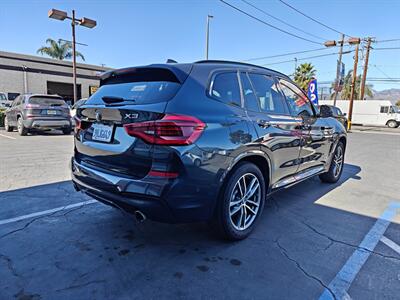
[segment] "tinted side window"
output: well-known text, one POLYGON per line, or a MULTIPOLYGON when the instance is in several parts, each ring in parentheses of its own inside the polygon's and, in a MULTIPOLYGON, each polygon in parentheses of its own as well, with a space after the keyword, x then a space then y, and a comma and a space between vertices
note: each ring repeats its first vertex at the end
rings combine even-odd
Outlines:
POLYGON ((333 107, 333 111, 335 116, 342 116, 343 115, 342 111, 338 108, 337 107, 333 107))
POLYGON ((387 106, 381 106, 380 111, 382 113, 388 113, 389 111, 389 107, 387 106))
POLYGON ((259 112, 260 110, 257 101, 257 99, 250 82, 247 76, 247 74, 242 72, 240 75, 241 79, 242 85, 243 94, 245 102, 245 106, 248 110, 255 111, 259 112))
POLYGON ((285 114, 286 112, 285 105, 281 94, 278 90, 274 81, 271 77, 259 74, 251 74, 250 72, 249 76, 256 94, 256 96, 261 111, 266 113, 285 114))
POLYGON ((221 73, 216 75, 213 82, 211 91, 210 92, 212 97, 225 103, 233 105, 241 106, 241 101, 239 85, 237 76, 237 72, 229 72, 225 73, 221 73))
POLYGON ((294 85, 284 80, 280 80, 280 85, 283 92, 285 96, 290 110, 293 116, 310 117, 314 115, 314 112, 310 103, 307 97, 294 85))

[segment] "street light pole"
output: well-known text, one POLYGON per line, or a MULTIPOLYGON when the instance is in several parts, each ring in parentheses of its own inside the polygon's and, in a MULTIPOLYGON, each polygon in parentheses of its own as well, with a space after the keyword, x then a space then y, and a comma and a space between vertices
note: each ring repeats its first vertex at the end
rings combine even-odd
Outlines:
POLYGON ((207 15, 206 30, 206 56, 205 54, 206 60, 208 60, 209 54, 209 27, 210 19, 214 17, 211 15, 207 15))
POLYGON ((97 21, 84 17, 78 20, 75 15, 75 10, 72 10, 72 17, 68 16, 67 12, 54 9, 51 9, 48 13, 48 17, 54 19, 58 20, 63 21, 67 19, 71 20, 72 34, 72 44, 73 60, 72 64, 73 68, 73 105, 77 100, 77 85, 76 81, 77 77, 76 66, 76 40, 75 29, 76 25, 83 26, 89 28, 93 28, 97 25, 97 21))
POLYGON ((73 61, 73 104, 77 102, 77 91, 76 72, 76 43, 75 28, 76 24, 75 15, 75 10, 72 10, 72 20, 71 24, 72 28, 72 41, 73 61))

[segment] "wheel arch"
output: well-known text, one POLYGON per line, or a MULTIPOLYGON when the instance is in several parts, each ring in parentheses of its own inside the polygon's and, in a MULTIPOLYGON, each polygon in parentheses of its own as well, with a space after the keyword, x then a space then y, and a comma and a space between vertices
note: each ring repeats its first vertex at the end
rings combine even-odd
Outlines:
POLYGON ((395 119, 391 119, 386 122, 386 125, 387 127, 390 122, 394 122, 398 124, 400 123, 395 119))
POLYGON ((267 194, 269 193, 270 189, 271 167, 271 163, 270 158, 266 156, 264 152, 257 150, 246 152, 236 157, 226 170, 220 180, 221 183, 219 189, 217 199, 214 206, 212 215, 214 215, 216 211, 217 204, 221 196, 224 192, 229 177, 239 164, 243 162, 249 162, 255 164, 260 170, 264 176, 265 186, 267 194))
POLYGON ((269 191, 271 174, 271 163, 270 158, 266 156, 264 152, 257 150, 253 150, 255 151, 246 152, 236 157, 227 169, 221 179, 222 184, 220 190, 222 191, 229 175, 233 172, 239 163, 245 162, 249 162, 255 164, 259 168, 262 173, 264 177, 265 185, 267 191, 269 191))
POLYGON ((342 142, 344 146, 344 147, 346 151, 347 140, 346 136, 342 135, 343 136, 339 137, 338 142, 342 142))

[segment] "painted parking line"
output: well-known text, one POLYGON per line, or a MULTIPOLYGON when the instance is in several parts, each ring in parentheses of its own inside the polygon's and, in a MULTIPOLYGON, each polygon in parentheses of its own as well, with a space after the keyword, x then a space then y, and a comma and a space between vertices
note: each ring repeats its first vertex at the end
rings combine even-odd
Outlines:
POLYGON ((398 212, 400 212, 400 202, 395 202, 390 204, 364 238, 358 248, 353 253, 339 272, 322 294, 319 299, 321 300, 334 299, 331 293, 334 293, 336 299, 349 299, 347 292, 358 273, 367 260, 370 255, 383 236, 387 228, 398 212))
POLYGON ((382 242, 387 246, 396 252, 400 255, 400 246, 388 238, 384 236, 382 236, 381 241, 382 242))
POLYGON ((6 138, 16 140, 16 138, 14 137, 9 136, 1 134, 0 135, 0 136, 6 138))
POLYGON ((399 136, 400 134, 400 132, 396 132, 380 131, 369 131, 353 130, 352 128, 351 132, 356 133, 374 134, 388 135, 392 135, 399 136))
POLYGON ((54 213, 60 211, 73 208, 87 205, 95 203, 99 203, 98 201, 94 200, 90 200, 86 201, 80 202, 65 206, 59 207, 52 209, 42 211, 21 216, 8 219, 0 220, 0 225, 2 225, 20 221, 23 220, 32 218, 45 215, 54 213))

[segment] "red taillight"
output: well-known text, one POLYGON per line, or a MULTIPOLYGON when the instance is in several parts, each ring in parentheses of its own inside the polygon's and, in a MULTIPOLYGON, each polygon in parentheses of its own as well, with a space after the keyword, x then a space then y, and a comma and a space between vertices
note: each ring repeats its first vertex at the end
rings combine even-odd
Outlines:
POLYGON ((193 143, 198 139, 205 127, 205 124, 196 118, 191 116, 177 115, 166 115, 160 120, 126 124, 124 126, 126 131, 130 136, 134 136, 142 139, 148 143, 160 145, 188 145, 193 143))

